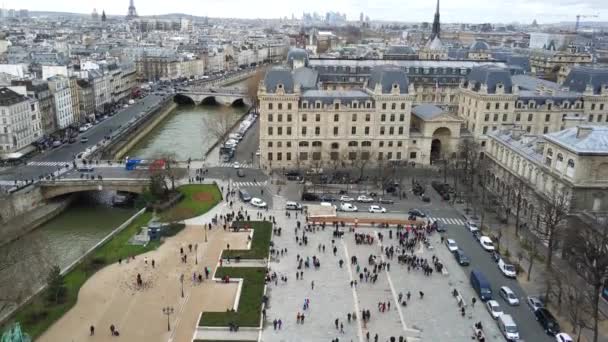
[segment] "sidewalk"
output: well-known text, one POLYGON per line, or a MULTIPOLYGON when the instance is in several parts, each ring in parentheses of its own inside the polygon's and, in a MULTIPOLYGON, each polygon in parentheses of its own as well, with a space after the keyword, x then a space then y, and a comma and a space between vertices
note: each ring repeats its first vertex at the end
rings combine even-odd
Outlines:
MULTIPOLYGON (((486 209, 484 219, 484 227, 491 227, 491 233, 497 233, 499 229, 502 233, 500 244, 500 252, 502 256, 508 249, 509 257, 512 261, 517 261, 520 253, 524 256, 520 263, 521 266, 524 271, 517 277, 520 284, 525 290, 528 295, 539 296, 544 295, 547 275, 544 262, 540 260, 535 260, 531 274, 530 281, 527 281, 527 272, 529 265, 529 261, 527 258, 527 251, 522 248, 521 241, 526 239, 535 238, 529 230, 524 228, 519 229, 520 237, 517 237, 515 233, 515 217, 510 215, 508 224, 501 223, 497 218, 497 214, 486 209)), ((568 308, 563 303, 561 312, 551 304, 551 310, 559 321, 565 332, 570 333, 572 332, 569 321, 566 317, 568 308)), ((572 267, 558 255, 554 255, 553 260, 554 267, 570 270, 572 274, 576 274, 572 267)), ((600 321, 599 342, 608 342, 608 327, 600 321)), ((459 204, 455 203, 451 205, 468 220, 473 221, 479 223, 479 219, 475 220, 471 220, 469 215, 465 215, 465 210, 466 204, 459 204)), ((591 341, 593 335, 591 330, 585 330, 581 336, 581 341, 591 341)), ((538 254, 542 256, 546 255, 547 251, 547 247, 540 243, 538 254)), ((602 315, 606 315, 606 303, 600 301, 600 311, 602 315)), ((520 223, 526 222, 526 220, 520 216, 520 223)), ((476 213, 478 217, 480 213, 476 213)))

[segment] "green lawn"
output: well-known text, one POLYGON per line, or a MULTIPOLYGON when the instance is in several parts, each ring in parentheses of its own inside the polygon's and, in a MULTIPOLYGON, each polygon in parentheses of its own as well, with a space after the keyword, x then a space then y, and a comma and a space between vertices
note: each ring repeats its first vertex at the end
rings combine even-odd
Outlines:
POLYGON ((262 298, 264 290, 265 268, 239 267, 220 267, 216 273, 216 277, 220 278, 227 275, 232 278, 240 278, 244 279, 238 308, 237 312, 203 312, 198 326, 227 326, 229 323, 234 322, 241 327, 255 327, 259 326, 261 314, 262 298))
POLYGON ((190 184, 178 187, 177 190, 183 194, 184 198, 172 208, 161 214, 161 220, 165 222, 172 221, 180 221, 201 215, 209 210, 222 200, 222 195, 216 184, 190 184), (204 198, 195 198, 203 193, 207 193, 211 195, 208 199, 204 198))
POLYGON ((250 250, 224 250, 222 254, 222 258, 232 258, 239 256, 243 259, 263 259, 268 258, 272 231, 272 223, 265 221, 252 221, 248 222, 238 222, 238 224, 242 226, 246 225, 254 229, 253 239, 250 250))
MULTIPOLYGON (((129 245, 128 241, 131 237, 139 232, 141 227, 147 224, 152 217, 152 213, 145 212, 136 219, 126 228, 96 250, 80 264, 64 276, 67 292, 67 297, 64 303, 57 305, 48 304, 45 300, 47 291, 42 292, 33 299, 31 303, 22 307, 6 324, 16 321, 20 322, 23 330, 29 334, 34 340, 38 337, 56 321, 76 303, 79 290, 86 280, 98 270, 105 266, 116 262, 120 259, 125 260, 129 257, 138 255, 155 249, 160 245, 160 241, 152 241, 146 246, 129 245)), ((214 185, 188 185, 179 188, 185 195, 184 199, 177 204, 175 208, 188 208, 188 211, 194 214, 192 217, 203 214, 215 205, 222 199, 219 189, 214 185), (193 193, 210 192, 212 200, 208 201, 197 201, 193 199, 193 193)), ((176 227, 177 232, 184 227, 176 227)), ((4 328, 0 326, 0 332, 4 328)))

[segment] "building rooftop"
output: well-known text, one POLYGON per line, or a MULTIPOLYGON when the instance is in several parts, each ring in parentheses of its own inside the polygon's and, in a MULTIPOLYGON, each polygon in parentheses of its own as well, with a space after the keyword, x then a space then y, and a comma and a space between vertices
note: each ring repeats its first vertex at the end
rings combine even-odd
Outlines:
POLYGON ((542 153, 539 152, 536 145, 544 139, 540 136, 532 135, 517 135, 511 130, 496 130, 487 134, 489 136, 511 147, 512 149, 533 162, 542 163, 543 159, 542 153))
POLYGON ((367 87, 373 91, 375 90, 376 85, 381 85, 381 93, 391 93, 394 86, 399 86, 399 91, 402 95, 408 92, 409 82, 407 75, 404 71, 397 66, 389 65, 384 65, 382 66, 376 66, 372 71, 368 82, 367 87))
POLYGON ((489 65, 485 65, 473 68, 467 77, 468 82, 473 83, 475 89, 479 89, 482 84, 486 86, 488 93, 495 93, 497 89, 501 84, 504 88, 505 93, 512 93, 512 81, 510 73, 507 69, 489 65))
POLYGON ((418 117, 424 120, 430 120, 444 113, 444 110, 439 107, 435 105, 429 104, 424 104, 416 106, 412 109, 412 113, 418 117))
POLYGON ((561 146, 577 154, 608 155, 608 127, 602 126, 580 125, 582 126, 573 127, 557 132, 546 134, 544 136, 546 140, 561 146))
POLYGON ((283 87, 286 93, 293 93, 294 89, 294 82, 291 70, 283 67, 274 67, 267 72, 264 81, 265 86, 268 93, 275 93, 278 85, 281 84, 283 87))
POLYGON ((571 91, 584 92, 589 84, 592 89, 594 94, 599 94, 603 86, 608 86, 608 69, 603 68, 583 67, 575 67, 570 72, 564 82, 564 86, 569 88, 571 91))
POLYGON ((503 62, 473 61, 468 60, 464 61, 460 60, 376 60, 369 59, 365 60, 339 59, 310 59, 309 63, 311 67, 318 66, 340 66, 363 67, 371 67, 388 64, 408 68, 412 67, 417 68, 472 68, 478 66, 489 65, 506 68, 508 66, 503 62))
POLYGON ((4 87, 3 87, 1 88, 0 89, 0 106, 11 106, 17 103, 19 103, 27 100, 27 97, 24 96, 8 88, 4 87))
POLYGON ((302 95, 302 100, 311 101, 311 102, 320 101, 325 104, 330 104, 334 103, 334 100, 339 100, 344 103, 356 100, 361 102, 371 100, 371 96, 365 92, 360 90, 305 90, 302 95))

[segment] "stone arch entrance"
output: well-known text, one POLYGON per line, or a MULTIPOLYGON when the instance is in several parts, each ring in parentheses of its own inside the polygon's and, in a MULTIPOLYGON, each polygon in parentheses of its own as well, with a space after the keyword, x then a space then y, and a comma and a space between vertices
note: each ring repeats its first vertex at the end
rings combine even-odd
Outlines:
POLYGON ((451 137, 451 130, 445 127, 440 127, 434 131, 432 136, 430 156, 431 156, 431 164, 433 161, 447 157, 446 153, 448 153, 450 144, 449 145, 449 140, 451 137))

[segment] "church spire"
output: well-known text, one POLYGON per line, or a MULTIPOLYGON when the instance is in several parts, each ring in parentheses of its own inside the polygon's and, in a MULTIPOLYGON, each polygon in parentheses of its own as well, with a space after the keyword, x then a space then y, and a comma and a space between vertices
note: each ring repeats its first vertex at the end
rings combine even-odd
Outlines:
POLYGON ((433 23, 432 29, 431 40, 435 38, 440 38, 440 8, 440 4, 439 0, 437 0, 436 10, 433 23))

